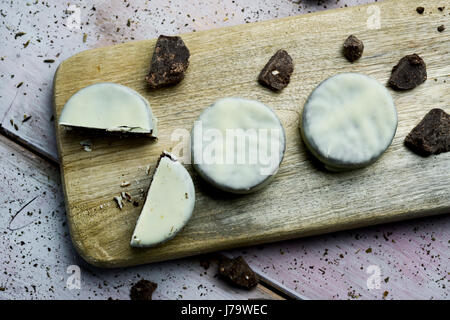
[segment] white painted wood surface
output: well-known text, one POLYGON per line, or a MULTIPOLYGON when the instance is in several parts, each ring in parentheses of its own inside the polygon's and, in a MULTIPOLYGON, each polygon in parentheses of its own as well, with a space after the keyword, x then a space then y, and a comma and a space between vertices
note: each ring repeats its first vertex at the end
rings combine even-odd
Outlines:
MULTIPOLYGON (((287 16, 334 7, 372 2, 351 0, 325 3, 319 1, 261 0, 250 1, 240 0, 233 1, 206 0, 200 4, 195 1, 173 2, 136 0, 129 3, 121 0, 103 1, 70 1, 81 8, 82 30, 65 28, 67 3, 54 0, 27 6, 27 1, 0 0, 0 37, 2 44, 0 51, 0 117, 2 128, 5 132, 46 156, 56 159, 56 152, 51 114, 51 81, 58 63, 77 52, 90 48, 121 42, 151 38, 160 33, 172 34, 287 16), (33 116, 30 120, 21 124, 24 114, 33 116), (24 36, 14 39, 15 34, 20 31, 27 32, 24 36), (44 59, 55 59, 55 63, 45 64, 44 59), (17 131, 10 122, 11 118, 19 126, 17 131), (22 45, 30 40, 28 47, 22 45), (83 43, 83 34, 88 35, 83 43)), ((58 185, 57 170, 31 154, 3 139, 0 141, 3 167, 6 157, 14 153, 8 160, 16 169, 3 171, 2 176, 9 179, 1 183, 0 209, 1 249, 0 261, 8 274, 0 274, 0 299, 23 298, 127 298, 130 284, 140 276, 161 283, 155 298, 220 298, 232 298, 225 292, 216 293, 222 284, 206 281, 196 258, 133 268, 104 271, 87 266, 74 253, 64 224, 61 192, 58 185), (26 210, 37 212, 41 208, 41 225, 31 217, 32 224, 15 232, 14 236, 7 235, 10 219, 22 206, 38 195, 26 210), (68 263, 81 263, 83 284, 81 291, 63 289, 67 278, 66 269, 68 263), (42 196, 43 190, 57 194, 42 196), (46 238, 53 232, 58 235, 51 239, 46 238), (29 177, 23 181, 22 173, 29 177), (181 287, 188 283, 186 291, 181 287), (203 287, 195 287, 203 282, 203 287)), ((246 259, 265 276, 297 293, 313 298, 382 298, 383 292, 388 291, 388 298, 448 298, 449 246, 450 216, 443 216, 280 243, 231 252, 232 255, 244 252, 246 259), (368 290, 366 284, 368 275, 362 269, 371 264, 380 265, 383 277, 381 289, 368 290), (373 255, 362 253, 362 249, 373 248, 373 255), (384 275, 389 276, 389 282, 385 284, 384 275), (384 240, 383 234, 387 235, 388 241, 384 240)), ((417 5, 425 6, 425 13, 438 10, 427 6, 427 1, 417 1, 417 5)), ((27 215, 13 222, 19 226, 30 221, 27 215)), ((233 298, 244 297, 241 291, 231 292, 233 298)), ((214 277, 211 268, 207 273, 214 277)))
POLYGON ((90 266, 77 255, 72 246, 66 221, 59 171, 56 167, 0 136, 0 161, 2 165, 0 169, 0 192, 1 196, 0 209, 0 264, 3 268, 0 274, 0 299, 129 299, 129 294, 132 284, 143 278, 158 283, 158 288, 154 294, 154 299, 272 299, 277 297, 258 287, 251 291, 235 289, 216 277, 218 266, 213 262, 206 271, 200 264, 202 257, 193 258, 132 268, 103 270, 90 266), (74 265, 80 268, 80 290, 71 286, 73 273, 68 273, 68 268, 74 265))

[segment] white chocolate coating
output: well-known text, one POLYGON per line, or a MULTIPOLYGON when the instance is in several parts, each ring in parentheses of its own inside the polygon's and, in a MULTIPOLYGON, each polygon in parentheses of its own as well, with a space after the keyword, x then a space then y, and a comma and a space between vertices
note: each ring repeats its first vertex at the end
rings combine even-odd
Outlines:
POLYGON ((69 99, 62 110, 59 120, 59 125, 95 129, 100 129, 108 131, 140 133, 150 134, 156 138, 156 120, 153 116, 152 111, 149 104, 145 98, 135 91, 125 86, 113 83, 98 83, 84 88, 80 90, 69 99))
POLYGON ((332 170, 342 170, 362 167, 375 161, 391 144, 397 128, 397 112, 392 98, 387 89, 375 80, 365 75, 354 73, 343 73, 329 78, 320 84, 310 95, 304 106, 301 129, 305 143, 314 155, 332 170))
POLYGON ((147 196, 145 203, 136 225, 131 241, 130 245, 134 247, 151 247, 171 239, 184 227, 192 215, 195 203, 195 191, 193 182, 188 172, 180 162, 174 160, 174 156, 170 155, 170 157, 162 157, 154 174, 147 196))
POLYGON ((284 130, 276 114, 267 106, 257 101, 239 98, 225 98, 217 101, 203 112, 195 123, 192 132, 192 156, 193 166, 202 177, 215 186, 226 191, 236 193, 248 193, 263 187, 277 171, 284 155, 285 145, 285 135, 284 130), (215 150, 214 155, 220 154, 217 158, 208 157, 211 150, 215 150))

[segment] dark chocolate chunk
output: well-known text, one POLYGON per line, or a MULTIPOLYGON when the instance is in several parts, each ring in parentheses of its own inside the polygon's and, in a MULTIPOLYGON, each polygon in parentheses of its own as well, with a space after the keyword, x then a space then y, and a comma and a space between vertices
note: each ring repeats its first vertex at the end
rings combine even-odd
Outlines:
POLYGON ((417 13, 422 14, 423 14, 425 8, 421 6, 420 6, 416 8, 417 13))
POLYGON ((445 8, 446 7, 438 7, 438 10, 442 12, 445 8))
POLYGON ((428 156, 432 154, 437 154, 450 151, 450 115, 445 112, 444 110, 435 108, 428 112, 418 125, 407 135, 403 143, 413 151, 423 156, 428 156))
POLYGON ((152 300, 152 295, 155 290, 156 290, 157 286, 157 284, 147 280, 142 279, 132 286, 130 293, 130 296, 131 300, 152 300))
POLYGON ((293 73, 294 67, 292 59, 288 53, 284 50, 278 50, 270 59, 260 73, 258 77, 259 83, 265 86, 274 91, 279 91, 286 87, 289 83, 291 74, 293 73))
POLYGON ((146 78, 147 82, 151 88, 159 88, 164 86, 173 85, 179 82, 184 78, 185 72, 189 65, 189 61, 190 53, 188 49, 181 38, 177 36, 168 36, 160 35, 156 44, 151 63, 150 71, 146 78))
POLYGON ((247 289, 251 289, 257 285, 259 281, 257 276, 254 272, 248 265, 244 259, 240 256, 233 259, 223 258, 219 265, 219 274, 225 279, 233 285, 247 289))
POLYGON ((427 79, 427 75, 425 62, 416 54, 412 54, 404 57, 399 61, 397 65, 393 67, 392 71, 391 76, 388 83, 390 87, 394 89, 401 90, 407 90, 412 89, 421 84, 427 79))
POLYGON ((444 25, 440 25, 437 29, 439 32, 443 32, 445 30, 445 26, 444 25))
POLYGON ((344 56, 351 62, 352 62, 359 59, 362 55, 363 54, 364 46, 363 42, 356 37, 352 35, 351 35, 344 41, 343 52, 344 56))

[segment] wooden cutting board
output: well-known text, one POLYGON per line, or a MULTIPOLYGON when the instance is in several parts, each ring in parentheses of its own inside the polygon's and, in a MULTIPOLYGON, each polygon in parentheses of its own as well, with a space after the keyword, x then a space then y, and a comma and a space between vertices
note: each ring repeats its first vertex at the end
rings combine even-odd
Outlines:
POLYGON ((57 127, 57 137, 68 219, 74 245, 88 262, 101 267, 127 266, 182 257, 241 246, 245 246, 430 215, 450 212, 450 153, 424 158, 417 156, 403 146, 404 137, 431 108, 442 108, 450 113, 450 30, 438 33, 437 26, 444 24, 450 29, 449 8, 439 11, 442 1, 422 1, 396 0, 361 6, 181 35, 191 52, 190 65, 185 79, 178 86, 151 91, 144 82, 155 43, 154 39, 85 51, 70 58, 60 65, 54 79, 54 105, 57 118, 70 96, 85 86, 102 81, 116 82, 133 88, 148 99, 159 122, 159 139, 110 136, 62 131, 57 127), (197 200, 194 215, 182 232, 172 240, 158 247, 147 249, 131 249, 129 242, 151 179, 146 172, 148 164, 153 169, 162 150, 172 150, 179 142, 173 134, 176 129, 190 130, 195 120, 216 98, 238 96, 262 101, 274 109, 283 123, 287 136, 286 154, 276 178, 264 190, 248 195, 232 195, 220 192, 209 186, 187 165, 195 183, 197 200), (399 124, 394 141, 382 158, 367 168, 344 173, 331 173, 323 170, 305 149, 298 130, 299 119, 305 99, 317 84, 329 76, 342 72, 362 72, 386 84, 392 67, 402 56, 417 52, 427 63, 428 80, 416 89, 406 92, 392 92, 398 112, 399 124), (288 87, 278 94, 260 86, 256 81, 257 75, 274 52, 281 48, 287 50, 294 60, 295 70, 288 87), (352 65, 340 54, 343 42, 352 33, 364 41, 365 48, 363 57, 352 65), (140 203, 137 207, 127 201, 120 211, 112 199, 123 191, 130 193, 140 203), (92 151, 87 153, 79 143, 90 139, 92 151), (426 8, 422 16, 415 11, 420 4, 426 8), (130 181, 130 187, 121 187, 122 181, 130 181))

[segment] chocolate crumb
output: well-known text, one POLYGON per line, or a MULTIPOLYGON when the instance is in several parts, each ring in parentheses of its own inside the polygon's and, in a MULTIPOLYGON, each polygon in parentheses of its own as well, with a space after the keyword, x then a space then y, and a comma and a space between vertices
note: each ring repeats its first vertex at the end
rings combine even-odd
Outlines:
POLYGON ((219 275, 233 285, 247 289, 251 289, 257 285, 259 281, 257 276, 254 272, 248 265, 244 259, 240 256, 236 258, 231 259, 224 257, 219 265, 219 275))
POLYGON ((401 58, 397 65, 394 66, 389 80, 388 85, 394 89, 399 90, 410 90, 423 83, 427 78, 426 65, 422 58, 416 54, 412 54, 401 58))
POLYGON ((265 86, 274 91, 279 91, 285 88, 289 84, 290 78, 292 74, 294 69, 294 65, 292 59, 288 53, 284 50, 280 49, 273 55, 264 67, 260 73, 258 77, 259 83, 265 86))
POLYGON ((446 7, 438 7, 438 10, 442 12, 445 8, 446 7))
POLYGON ((19 32, 15 34, 14 38, 17 39, 19 37, 21 37, 27 33, 24 32, 19 32))
POLYGON ((117 205, 120 210, 122 210, 123 206, 122 197, 120 196, 117 196, 113 197, 113 198, 117 205))
POLYGON ((208 260, 204 259, 200 260, 200 266, 201 266, 206 270, 208 270, 210 266, 210 262, 208 260))
POLYGON ((357 60, 362 56, 364 48, 364 46, 363 42, 353 35, 350 35, 345 41, 343 47, 343 53, 347 60, 351 62, 353 62, 357 60))
POLYGON ((130 299, 133 300, 152 300, 152 296, 153 292, 157 289, 157 284, 147 280, 142 279, 132 286, 131 290, 130 291, 130 299))
POLYGON ((47 59, 42 62, 46 63, 53 63, 56 61, 53 59, 47 59))
POLYGON ((443 32, 445 30, 445 26, 443 25, 441 25, 437 28, 438 32, 443 32))
POLYGON ((146 80, 149 85, 153 89, 176 84, 182 80, 189 65, 189 61, 190 53, 188 49, 181 38, 177 36, 168 36, 160 35, 157 41, 153 55, 149 74, 147 75, 146 80))
POLYGON ((24 114, 23 117, 22 123, 24 123, 31 119, 31 117, 33 116, 24 114))
POLYGON ((422 156, 428 156, 432 154, 437 154, 450 151, 450 115, 445 112, 444 110, 435 108, 429 111, 419 123, 406 137, 404 141, 405 146, 406 146, 416 153, 422 156))
POLYGON ((417 13, 422 14, 424 13, 425 8, 421 6, 420 6, 416 8, 417 13))

